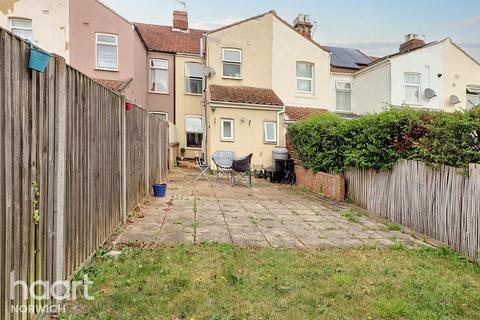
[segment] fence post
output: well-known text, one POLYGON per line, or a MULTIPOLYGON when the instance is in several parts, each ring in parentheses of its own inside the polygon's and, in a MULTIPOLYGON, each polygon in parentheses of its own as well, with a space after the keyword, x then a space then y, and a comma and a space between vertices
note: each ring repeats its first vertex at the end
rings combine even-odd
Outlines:
POLYGON ((148 196, 150 192, 150 187, 149 183, 150 171, 149 167, 150 165, 150 150, 149 152, 150 146, 150 138, 149 134, 150 118, 149 114, 147 110, 145 110, 145 133, 144 131, 145 137, 144 150, 145 160, 145 164, 144 168, 145 172, 144 177, 145 175, 145 192, 144 196, 148 196))
POLYGON ((55 232, 54 251, 53 276, 53 280, 64 280, 64 230, 65 200, 66 146, 66 131, 67 85, 66 64, 64 58, 56 56, 55 80, 57 80, 55 84, 55 154, 54 207, 54 228, 55 232))
POLYGON ((120 145, 121 150, 120 154, 121 158, 121 173, 120 171, 121 179, 121 206, 120 204, 121 213, 120 211, 121 224, 127 224, 127 179, 126 156, 126 117, 125 102, 125 98, 123 95, 120 100, 120 121, 121 143, 121 147, 120 145))

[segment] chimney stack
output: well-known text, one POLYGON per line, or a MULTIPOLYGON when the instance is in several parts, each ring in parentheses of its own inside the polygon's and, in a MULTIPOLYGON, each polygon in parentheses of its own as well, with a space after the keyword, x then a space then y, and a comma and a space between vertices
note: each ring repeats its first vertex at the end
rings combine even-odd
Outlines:
POLYGON ((297 18, 295 19, 294 24, 294 29, 305 37, 310 38, 312 37, 312 31, 313 25, 311 21, 310 20, 310 16, 305 14, 299 14, 297 18))
POLYGON ((185 11, 179 11, 175 10, 173 13, 173 27, 174 29, 178 29, 184 31, 188 30, 188 13, 185 11))
POLYGON ((404 43, 400 45, 399 51, 400 53, 404 53, 421 47, 425 46, 425 41, 417 34, 409 34, 405 36, 404 43))

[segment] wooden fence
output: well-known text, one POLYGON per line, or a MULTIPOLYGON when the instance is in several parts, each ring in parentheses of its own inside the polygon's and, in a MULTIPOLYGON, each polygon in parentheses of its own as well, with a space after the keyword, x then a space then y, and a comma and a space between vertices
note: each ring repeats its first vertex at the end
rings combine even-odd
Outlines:
POLYGON ((435 170, 429 167, 424 162, 402 160, 390 171, 351 169, 345 172, 347 192, 348 197, 357 205, 383 217, 448 244, 459 252, 479 262, 480 246, 480 165, 476 164, 470 165, 468 175, 464 174, 463 170, 446 166, 442 166, 435 170))
POLYGON ((10 277, 13 271, 13 279, 25 281, 28 285, 39 279, 52 282, 70 278, 121 223, 126 221, 127 209, 127 195, 131 190, 137 197, 129 199, 128 208, 134 208, 148 193, 148 184, 164 179, 167 172, 168 123, 161 121, 139 108, 125 113, 123 98, 65 64, 64 58, 53 57, 44 73, 28 71, 29 48, 25 42, 0 29, 0 315, 0 319, 31 319, 31 314, 13 312, 11 307, 23 305, 33 306, 47 303, 24 299, 21 286, 16 286, 12 293, 10 277), (129 185, 130 175, 126 168, 134 167, 145 176, 143 183, 129 185), (130 120, 139 117, 148 125, 139 131, 130 120), (154 147, 155 151, 149 153, 149 147, 154 147), (144 162, 137 162, 137 157, 142 158, 144 162))

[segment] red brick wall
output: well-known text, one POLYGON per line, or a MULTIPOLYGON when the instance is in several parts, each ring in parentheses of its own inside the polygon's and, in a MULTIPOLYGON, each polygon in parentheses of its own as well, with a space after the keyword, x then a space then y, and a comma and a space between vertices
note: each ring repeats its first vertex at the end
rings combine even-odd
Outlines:
POLYGON ((304 187, 308 189, 313 192, 321 194, 321 195, 337 201, 339 202, 343 202, 345 198, 345 179, 343 174, 334 175, 321 172, 314 173, 310 170, 304 168, 299 161, 295 161, 295 165, 296 181, 297 185, 304 187))

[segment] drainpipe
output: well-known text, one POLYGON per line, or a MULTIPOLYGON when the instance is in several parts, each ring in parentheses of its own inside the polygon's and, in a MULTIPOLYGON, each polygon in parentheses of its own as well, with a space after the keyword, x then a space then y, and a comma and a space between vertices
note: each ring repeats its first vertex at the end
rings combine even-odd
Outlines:
MULTIPOLYGON (((277 136, 278 134, 277 141, 277 146, 281 147, 280 146, 280 138, 278 133, 280 132, 280 115, 285 113, 285 104, 279 112, 277 112, 277 136)), ((284 138, 286 138, 285 136, 284 138)), ((285 133, 286 135, 286 132, 285 133)))
MULTIPOLYGON (((208 77, 204 76, 203 98, 202 105, 203 103, 204 121, 204 139, 203 137, 204 143, 203 150, 202 150, 204 154, 204 161, 208 164, 210 164, 210 162, 208 154, 208 132, 209 127, 208 110, 207 91, 208 85, 207 86, 208 77)), ((207 66, 206 51, 206 46, 207 36, 205 33, 202 37, 203 40, 201 44, 203 46, 201 49, 203 56, 202 58, 204 62, 204 65, 207 66)))

